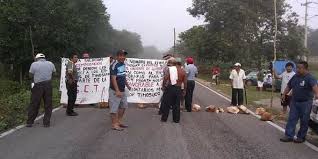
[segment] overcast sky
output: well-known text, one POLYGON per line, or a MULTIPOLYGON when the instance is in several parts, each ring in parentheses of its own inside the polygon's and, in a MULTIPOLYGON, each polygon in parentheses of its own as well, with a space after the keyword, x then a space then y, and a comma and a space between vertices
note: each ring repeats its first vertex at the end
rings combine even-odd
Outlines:
MULTIPOLYGON (((170 48, 173 44, 173 28, 176 28, 177 34, 188 29, 195 25, 203 24, 203 19, 194 18, 185 10, 192 5, 192 0, 103 0, 108 9, 108 13, 112 16, 110 22, 115 29, 125 29, 131 31, 136 32, 141 35, 143 44, 144 46, 151 45, 155 46, 161 50, 165 50, 170 48)), ((301 6, 301 2, 303 2, 306 0, 287 0, 293 7, 293 8, 300 16, 301 23, 305 22, 304 21, 304 7, 301 6)), ((309 9, 310 17, 318 13, 318 5, 312 4, 309 9)), ((318 17, 310 19, 309 25, 313 28, 318 28, 318 17)), ((318 1, 318 0, 312 0, 314 1, 318 1)))

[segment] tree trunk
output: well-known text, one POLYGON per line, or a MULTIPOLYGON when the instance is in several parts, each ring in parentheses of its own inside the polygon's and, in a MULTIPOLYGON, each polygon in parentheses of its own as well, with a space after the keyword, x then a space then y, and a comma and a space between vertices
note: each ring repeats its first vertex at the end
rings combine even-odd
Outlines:
POLYGON ((23 82, 23 71, 22 64, 19 69, 19 80, 21 86, 23 82))
POLYGON ((32 34, 32 30, 30 24, 29 27, 30 40, 32 52, 32 56, 34 60, 35 55, 34 54, 34 47, 32 34))

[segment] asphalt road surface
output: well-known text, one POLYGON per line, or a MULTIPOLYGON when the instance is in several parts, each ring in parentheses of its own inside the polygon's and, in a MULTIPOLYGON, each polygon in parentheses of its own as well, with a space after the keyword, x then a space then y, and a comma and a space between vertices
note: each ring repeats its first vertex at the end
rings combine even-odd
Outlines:
MULTIPOLYGON (((244 115, 218 114, 203 112, 191 113, 183 112, 181 115, 181 124, 172 123, 170 118, 167 123, 161 123, 156 109, 150 108, 141 110, 134 107, 130 107, 126 115, 126 123, 131 127, 121 132, 114 131, 110 129, 110 118, 107 110, 103 110, 94 108, 85 108, 77 109, 80 115, 77 117, 66 117, 63 109, 56 111, 52 117, 52 126, 44 129, 39 120, 33 128, 23 128, 5 137, 0 139, 0 159, 125 159, 212 159, 245 159, 249 158, 258 159, 310 159, 318 158, 318 153, 303 144, 285 143, 280 143, 279 138, 284 134, 265 122, 261 122, 251 115, 244 115)), ((228 102, 207 89, 197 84, 195 89, 194 102, 204 107, 211 104, 223 106, 227 106, 228 102)))

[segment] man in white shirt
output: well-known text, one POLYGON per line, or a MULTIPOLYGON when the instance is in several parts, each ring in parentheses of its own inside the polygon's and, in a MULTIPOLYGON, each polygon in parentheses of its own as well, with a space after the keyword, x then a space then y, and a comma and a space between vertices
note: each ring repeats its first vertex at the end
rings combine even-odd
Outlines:
MULTIPOLYGON (((284 91, 287 86, 287 85, 290 80, 295 74, 295 72, 293 70, 294 66, 293 63, 289 62, 285 65, 285 70, 282 74, 278 75, 277 74, 275 70, 273 70, 274 74, 274 76, 276 79, 280 79, 282 80, 281 89, 281 97, 283 97, 283 95, 284 91)), ((289 93, 289 94, 285 96, 285 101, 281 100, 281 104, 283 107, 283 114, 286 114, 287 110, 287 106, 289 106, 291 93, 289 93)))
POLYGON ((236 63, 234 66, 234 68, 231 72, 230 77, 229 77, 231 81, 232 91, 232 100, 231 104, 234 106, 238 106, 243 105, 244 98, 243 95, 245 93, 243 93, 245 86, 245 81, 246 77, 245 72, 242 68, 241 70, 241 65, 240 63, 236 63))

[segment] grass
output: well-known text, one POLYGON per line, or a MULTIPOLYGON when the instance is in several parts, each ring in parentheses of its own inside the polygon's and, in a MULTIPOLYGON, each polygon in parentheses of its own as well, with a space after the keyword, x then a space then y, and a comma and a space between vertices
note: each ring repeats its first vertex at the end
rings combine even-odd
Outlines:
MULTIPOLYGON (((271 90, 263 91, 261 92, 257 91, 255 86, 251 86, 247 88, 247 92, 248 104, 254 104, 254 102, 259 101, 263 99, 271 99, 271 90)), ((221 80, 220 83, 220 85, 214 86, 217 89, 229 96, 231 96, 231 91, 230 82, 225 80, 221 80)), ((211 77, 210 79, 209 75, 199 75, 199 78, 209 82, 211 82, 211 77)), ((280 93, 274 92, 274 97, 280 97, 280 93)))
MULTIPOLYGON (((27 111, 30 101, 31 92, 29 86, 29 85, 24 86, 18 85, 20 87, 18 91, 8 91, 6 96, 1 96, 0 99, 0 132, 2 132, 9 129, 21 124, 25 123, 25 122, 27 118, 27 111)), ((60 104, 59 80, 54 80, 53 83, 53 99, 52 99, 54 107, 58 107, 60 104)), ((42 113, 44 109, 43 108, 43 102, 40 111, 40 113, 42 113)), ((12 84, 13 86, 12 82, 7 82, 12 84)), ((3 82, 5 81, 0 81, 3 82)))
MULTIPOLYGON (((263 91, 261 91, 263 92, 257 91, 255 86, 249 86, 247 90, 247 95, 248 103, 247 107, 248 107, 253 110, 254 110, 259 107, 263 107, 267 109, 266 110, 274 115, 276 115, 280 114, 281 110, 274 107, 270 107, 269 105, 263 105, 256 102, 259 101, 266 99, 271 99, 271 90, 263 91)), ((220 84, 218 85, 213 85, 212 87, 218 91, 228 96, 229 97, 231 97, 231 89, 230 82, 226 80, 220 80, 220 84)), ((211 78, 209 75, 205 74, 201 74, 200 73, 199 78, 208 82, 211 82, 211 78)), ((274 98, 280 98, 280 93, 276 92, 274 92, 274 98)), ((278 119, 281 120, 285 120, 285 118, 281 118, 283 119, 278 119)))

